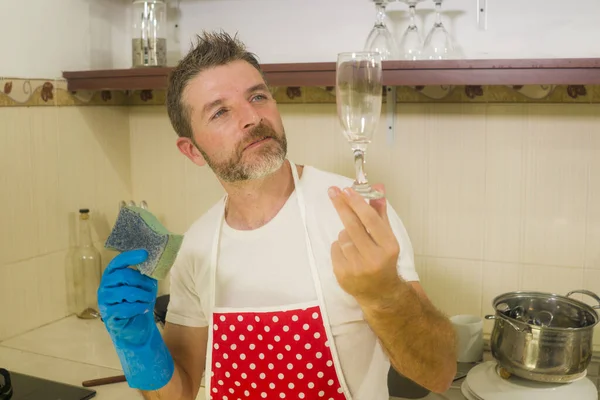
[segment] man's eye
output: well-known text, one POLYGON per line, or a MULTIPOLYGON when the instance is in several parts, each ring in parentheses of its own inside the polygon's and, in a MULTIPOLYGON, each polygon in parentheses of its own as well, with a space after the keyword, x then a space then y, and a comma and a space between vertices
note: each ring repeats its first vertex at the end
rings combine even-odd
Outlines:
POLYGON ((253 101, 258 100, 266 100, 267 98, 266 96, 262 94, 259 94, 252 97, 252 99, 253 101))
POLYGON ((215 113, 211 119, 214 119, 218 118, 226 112, 226 110, 225 109, 221 109, 219 110, 215 113))

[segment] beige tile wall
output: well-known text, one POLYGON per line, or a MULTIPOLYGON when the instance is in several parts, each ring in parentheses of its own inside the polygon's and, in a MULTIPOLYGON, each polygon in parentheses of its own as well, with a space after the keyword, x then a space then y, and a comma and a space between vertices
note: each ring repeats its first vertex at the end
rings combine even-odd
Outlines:
MULTIPOLYGON (((68 315, 66 279, 67 255, 77 239, 77 214, 79 208, 91 208, 94 227, 93 235, 97 248, 101 249, 117 214, 119 199, 131 199, 130 147, 128 110, 124 108, 98 107, 0 107, 0 226, 0 306, 2 310, 0 321, 0 340, 7 338, 68 315)), ((104 265, 113 255, 103 250, 104 265)))
MULTIPOLYGON (((518 290, 540 290, 562 293, 582 288, 600 292, 600 140, 600 105, 550 104, 397 104, 395 144, 386 144, 383 124, 369 151, 367 169, 371 180, 386 183, 389 199, 403 220, 411 237, 417 257, 417 267, 423 283, 433 302, 447 314, 468 313, 483 315, 491 312, 492 297, 504 292, 518 290)), ((135 107, 130 110, 133 192, 136 198, 144 198, 170 229, 182 232, 223 193, 209 170, 196 167, 176 151, 174 135, 163 107, 135 107)), ((280 105, 289 140, 290 157, 295 161, 352 176, 351 154, 338 129, 334 104, 280 105)), ((486 321, 485 330, 489 333, 493 324, 486 321)), ((596 343, 600 344, 600 334, 595 334, 596 343)))
MULTIPOLYGON (((394 145, 386 143, 383 124, 369 151, 367 169, 370 179, 387 183, 388 197, 406 225, 413 242, 422 281, 433 302, 446 313, 489 314, 491 300, 496 294, 519 289, 564 292, 582 287, 600 293, 600 158, 596 157, 600 150, 600 105, 543 104, 398 104, 394 145)), ((0 230, 0 302, 5 310, 0 325, 0 340, 68 315, 65 272, 70 247, 76 242, 76 211, 84 206, 93 210, 95 243, 100 250, 118 211, 118 200, 144 200, 171 231, 182 232, 222 195, 222 189, 208 168, 197 168, 176 150, 174 135, 163 107, 51 107, 0 107, 0 220, 4 228, 0 230)), ((334 104, 280 105, 289 138, 290 157, 297 162, 352 176, 351 155, 337 125, 334 104)), ((103 251, 104 265, 115 254, 103 251)), ((162 282, 161 293, 168 292, 168 283, 162 282)), ((486 322, 486 333, 493 326, 486 322)))

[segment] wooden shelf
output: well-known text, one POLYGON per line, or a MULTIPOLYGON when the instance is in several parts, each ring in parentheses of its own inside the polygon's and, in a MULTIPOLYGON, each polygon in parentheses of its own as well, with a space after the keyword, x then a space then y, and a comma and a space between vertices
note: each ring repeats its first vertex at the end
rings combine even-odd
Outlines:
MULTIPOLYGON (((600 84, 600 58, 577 58, 573 59, 521 59, 422 61, 384 61, 383 66, 384 71, 383 80, 384 85, 395 86, 460 85, 513 85, 546 84, 581 85, 586 84, 600 84)), ((67 81, 69 91, 88 90, 142 90, 165 89, 171 68, 146 68, 80 71, 64 71, 63 76, 67 81)), ((263 64, 262 67, 268 82, 272 86, 304 87, 309 86, 334 86, 336 65, 333 61, 324 63, 303 63, 263 64)))

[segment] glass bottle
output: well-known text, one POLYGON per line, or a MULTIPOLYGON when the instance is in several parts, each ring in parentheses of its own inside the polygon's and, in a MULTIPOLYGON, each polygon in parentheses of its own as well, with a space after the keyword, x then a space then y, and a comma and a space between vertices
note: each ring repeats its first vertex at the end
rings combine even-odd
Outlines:
POLYGON ((79 244, 74 253, 72 273, 72 284, 73 302, 72 300, 73 311, 77 317, 84 319, 91 319, 99 317, 97 302, 97 292, 100 282, 101 274, 102 270, 101 265, 101 257, 99 251, 93 246, 89 216, 89 209, 79 209, 79 244))
POLYGON ((167 41, 166 37, 167 27, 167 8, 164 0, 134 0, 132 14, 132 67, 163 67, 167 65, 167 41))

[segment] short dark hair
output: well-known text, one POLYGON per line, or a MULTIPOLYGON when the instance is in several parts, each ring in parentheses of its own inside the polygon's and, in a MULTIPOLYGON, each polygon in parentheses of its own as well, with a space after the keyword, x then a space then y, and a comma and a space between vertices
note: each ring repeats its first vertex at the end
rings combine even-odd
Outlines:
POLYGON ((166 97, 167 110, 172 125, 178 136, 183 137, 193 138, 191 123, 191 108, 183 102, 183 94, 189 82, 201 72, 207 69, 227 64, 234 61, 242 60, 248 62, 264 76, 257 58, 253 53, 247 51, 245 45, 237 38, 237 34, 232 37, 224 32, 203 32, 202 35, 197 35, 197 42, 188 53, 171 72, 168 79, 168 87, 166 97))

